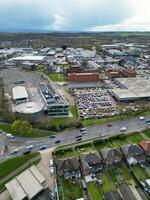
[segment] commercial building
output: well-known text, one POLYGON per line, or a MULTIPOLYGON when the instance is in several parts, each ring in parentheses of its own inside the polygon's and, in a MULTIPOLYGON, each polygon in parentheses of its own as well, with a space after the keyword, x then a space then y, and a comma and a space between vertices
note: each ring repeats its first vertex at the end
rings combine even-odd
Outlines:
POLYGON ((46 60, 46 57, 44 56, 26 55, 27 56, 22 56, 13 58, 12 61, 16 63, 17 64, 19 64, 26 61, 30 61, 28 62, 39 64, 46 60))
POLYGON ((99 73, 76 73, 72 74, 69 74, 68 76, 68 80, 72 82, 85 82, 90 81, 88 82, 92 81, 90 82, 94 81, 98 81, 99 79, 99 73))
POLYGON ((69 105, 67 101, 58 93, 56 89, 52 84, 47 84, 47 85, 44 83, 43 83, 39 84, 39 86, 40 92, 42 96, 45 103, 47 114, 51 116, 57 116, 68 115, 69 113, 69 105))
POLYGON ((109 90, 112 96, 113 96, 119 101, 132 101, 142 99, 149 99, 150 97, 150 79, 140 78, 136 77, 138 78, 119 78, 115 79, 115 83, 120 87, 118 88, 117 88, 109 90))
POLYGON ((123 77, 136 77, 136 71, 133 70, 128 68, 122 68, 121 73, 123 77))
POLYGON ((34 198, 37 195, 43 190, 46 188, 46 180, 43 176, 37 169, 34 165, 16 177, 5 185, 11 196, 12 200, 18 200, 29 199, 29 200, 34 198))
POLYGON ((71 66, 69 67, 65 67, 63 70, 65 75, 66 74, 77 73, 81 73, 82 70, 81 69, 79 66, 71 66))
POLYGON ((12 88, 12 97, 14 102, 17 103, 26 102, 27 101, 29 97, 25 86, 21 86, 19 85, 12 88))

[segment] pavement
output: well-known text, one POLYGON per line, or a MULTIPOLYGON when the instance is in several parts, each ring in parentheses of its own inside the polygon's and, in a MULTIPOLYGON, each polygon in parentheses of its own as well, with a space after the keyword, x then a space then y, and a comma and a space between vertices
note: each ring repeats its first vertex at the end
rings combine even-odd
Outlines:
MULTIPOLYGON (((74 129, 70 130, 66 130, 60 133, 55 137, 57 138, 50 139, 50 137, 31 138, 15 137, 15 139, 7 139, 7 142, 5 136, 5 143, 6 143, 8 147, 8 151, 7 151, 2 155, 0 155, 0 160, 4 160, 12 157, 20 155, 26 150, 26 146, 27 146, 33 143, 34 147, 32 151, 39 151, 39 147, 43 144, 47 146, 47 148, 54 148, 60 146, 76 143, 76 136, 80 133, 80 129, 74 129), (13 155, 9 154, 11 150, 15 149, 16 147, 19 151, 17 154, 13 155), (55 144, 56 139, 62 141, 58 144, 55 144)), ((127 129, 126 133, 136 132, 134 131, 142 132, 148 126, 145 121, 146 120, 150 120, 150 115, 146 115, 148 116, 145 116, 145 120, 139 120, 139 117, 129 118, 131 119, 120 120, 112 122, 100 124, 92 126, 87 127, 87 133, 82 136, 82 141, 84 141, 97 138, 101 138, 119 134, 121 134, 120 129, 120 128, 125 126, 127 129), (106 126, 109 124, 113 124, 112 125, 111 127, 106 126)), ((0 137, 4 137, 4 133, 0 135, 0 137)))

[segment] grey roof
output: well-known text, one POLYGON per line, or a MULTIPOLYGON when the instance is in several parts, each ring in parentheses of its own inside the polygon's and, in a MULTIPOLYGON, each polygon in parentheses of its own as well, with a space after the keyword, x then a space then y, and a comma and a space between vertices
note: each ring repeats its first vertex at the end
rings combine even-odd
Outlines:
POLYGON ((44 107, 44 104, 42 103, 29 102, 25 102, 25 103, 20 104, 15 107, 15 111, 19 113, 30 114, 37 113, 41 111, 44 107))
POLYGON ((123 145, 121 148, 121 149, 123 153, 126 157, 137 155, 143 154, 143 151, 138 145, 134 144, 126 144, 128 145, 123 145))
POLYGON ((68 170, 69 171, 74 170, 78 170, 80 166, 79 162, 77 158, 78 157, 73 156, 75 157, 68 158, 66 159, 62 159, 56 160, 56 162, 58 173, 59 171, 68 170))
POLYGON ((112 191, 104 193, 104 200, 121 200, 121 198, 118 192, 116 191, 112 191))
POLYGON ((123 200, 137 200, 134 195, 130 188, 127 184, 123 184, 119 186, 119 190, 121 194, 121 195, 123 198, 123 200))
POLYGON ((122 155, 120 151, 116 149, 110 148, 104 148, 101 152, 103 158, 108 160, 113 158, 114 159, 120 157, 118 158, 122 158, 122 155))

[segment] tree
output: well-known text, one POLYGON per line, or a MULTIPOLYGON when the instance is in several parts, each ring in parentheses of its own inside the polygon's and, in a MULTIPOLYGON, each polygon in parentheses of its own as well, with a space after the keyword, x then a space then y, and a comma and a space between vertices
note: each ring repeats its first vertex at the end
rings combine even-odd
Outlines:
POLYGON ((11 129, 15 132, 21 135, 27 134, 27 135, 31 133, 32 129, 32 125, 27 121, 23 120, 15 120, 11 125, 11 129))
POLYGON ((63 44, 65 45, 62 45, 62 49, 65 50, 67 49, 67 45, 63 44))

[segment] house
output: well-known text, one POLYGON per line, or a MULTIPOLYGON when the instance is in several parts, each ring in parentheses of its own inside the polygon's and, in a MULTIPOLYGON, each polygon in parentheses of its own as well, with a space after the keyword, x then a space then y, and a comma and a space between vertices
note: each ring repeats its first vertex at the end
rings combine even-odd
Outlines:
POLYGON ((120 162, 122 159, 122 155, 120 151, 116 149, 110 148, 104 148, 101 152, 102 158, 103 156, 103 161, 106 165, 110 165, 120 162))
POLYGON ((70 158, 60 159, 56 160, 56 164, 57 170, 59 176, 64 176, 65 179, 69 179, 78 178, 81 176, 80 169, 80 164, 78 160, 75 156, 74 156, 70 158))
POLYGON ((138 161, 136 162, 140 163, 144 162, 146 158, 145 157, 143 149, 138 146, 139 145, 133 144, 126 144, 128 145, 123 145, 121 148, 121 150, 127 160, 129 157, 133 157, 138 161))
POLYGON ((146 156, 150 156, 150 140, 144 140, 143 142, 142 140, 139 144, 139 145, 143 150, 146 156))
POLYGON ((91 153, 82 153, 80 156, 80 160, 81 166, 84 176, 86 176, 90 174, 97 173, 102 169, 102 159, 98 152, 95 152, 91 153))

